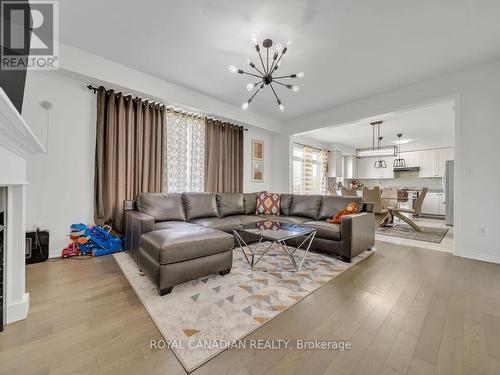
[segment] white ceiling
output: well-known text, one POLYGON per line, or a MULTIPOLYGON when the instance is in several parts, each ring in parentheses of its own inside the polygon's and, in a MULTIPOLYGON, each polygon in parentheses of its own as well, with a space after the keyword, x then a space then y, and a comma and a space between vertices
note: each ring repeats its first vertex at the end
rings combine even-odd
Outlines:
POLYGON ((256 55, 250 39, 254 33, 261 39, 268 37, 280 42, 293 41, 281 70, 286 73, 305 71, 298 95, 280 87, 279 93, 287 110, 280 113, 268 87, 257 96, 249 110, 280 121, 284 121, 444 73, 468 65, 500 56, 500 0, 369 0, 363 1, 341 0, 275 0, 271 1, 227 0, 151 0, 147 1, 127 0, 60 0, 60 40, 66 43, 128 66, 239 106, 249 97, 245 84, 252 81, 228 72, 228 65, 245 66, 249 57, 255 60, 256 55))
POLYGON ((403 133, 402 152, 407 151, 448 147, 454 146, 455 114, 453 101, 446 101, 414 109, 375 116, 352 123, 338 125, 300 134, 301 138, 316 141, 324 145, 333 144, 340 144, 355 149, 372 147, 372 129, 371 122, 382 120, 381 133, 383 145, 395 145, 397 140, 396 134, 403 133))

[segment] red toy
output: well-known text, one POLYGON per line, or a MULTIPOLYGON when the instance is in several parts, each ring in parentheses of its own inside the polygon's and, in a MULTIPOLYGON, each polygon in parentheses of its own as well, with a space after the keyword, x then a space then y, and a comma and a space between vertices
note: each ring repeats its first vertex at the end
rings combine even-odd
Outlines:
POLYGON ((80 255, 78 244, 74 242, 71 242, 67 247, 62 250, 61 256, 62 258, 66 258, 80 255))

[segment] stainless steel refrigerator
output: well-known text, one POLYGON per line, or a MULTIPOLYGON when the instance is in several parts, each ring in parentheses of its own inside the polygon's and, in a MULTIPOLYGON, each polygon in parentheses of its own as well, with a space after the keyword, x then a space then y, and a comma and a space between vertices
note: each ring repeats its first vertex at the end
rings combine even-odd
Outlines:
POLYGON ((445 172, 443 176, 443 185, 445 201, 445 221, 446 225, 453 226, 454 224, 454 160, 446 161, 445 172))

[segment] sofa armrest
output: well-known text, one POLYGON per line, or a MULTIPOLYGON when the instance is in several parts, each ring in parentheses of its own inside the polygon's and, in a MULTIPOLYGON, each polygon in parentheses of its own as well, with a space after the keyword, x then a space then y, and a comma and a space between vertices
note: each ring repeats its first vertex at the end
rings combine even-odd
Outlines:
POLYGON ((153 217, 138 211, 124 211, 124 234, 123 238, 124 242, 124 248, 135 261, 138 261, 139 244, 142 234, 149 232, 153 230, 155 221, 153 217))
POLYGON ((375 244, 375 214, 368 212, 363 212, 358 214, 342 216, 341 221, 341 256, 344 261, 350 262, 350 260, 366 250, 372 248, 375 244))

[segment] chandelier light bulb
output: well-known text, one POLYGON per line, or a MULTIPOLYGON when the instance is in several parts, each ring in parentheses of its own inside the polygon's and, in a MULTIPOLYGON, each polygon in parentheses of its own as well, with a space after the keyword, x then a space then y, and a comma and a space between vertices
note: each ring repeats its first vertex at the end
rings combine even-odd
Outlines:
POLYGON ((284 112, 285 108, 286 107, 282 104, 280 104, 279 107, 280 111, 284 112))
POLYGON ((248 91, 252 91, 254 88, 255 87, 253 83, 248 83, 246 87, 248 91))
POLYGON ((232 65, 229 66, 229 70, 231 73, 235 73, 239 70, 238 69, 236 66, 232 65))
POLYGON ((283 47, 282 44, 277 44, 276 49, 277 52, 281 52, 283 47))
POLYGON ((256 35, 254 35, 256 34, 252 35, 252 42, 255 44, 257 44, 258 41, 256 35))
POLYGON ((291 86, 293 87, 291 88, 293 92, 299 92, 300 90, 300 86, 294 85, 295 86, 291 86))
POLYGON ((287 40, 286 46, 289 47, 292 43, 290 39, 288 42, 287 40))
POLYGON ((303 79, 304 77, 304 72, 300 72, 295 75, 300 79, 303 79))
POLYGON ((246 110, 248 107, 249 104, 250 103, 246 102, 242 104, 241 108, 244 110, 246 110))

